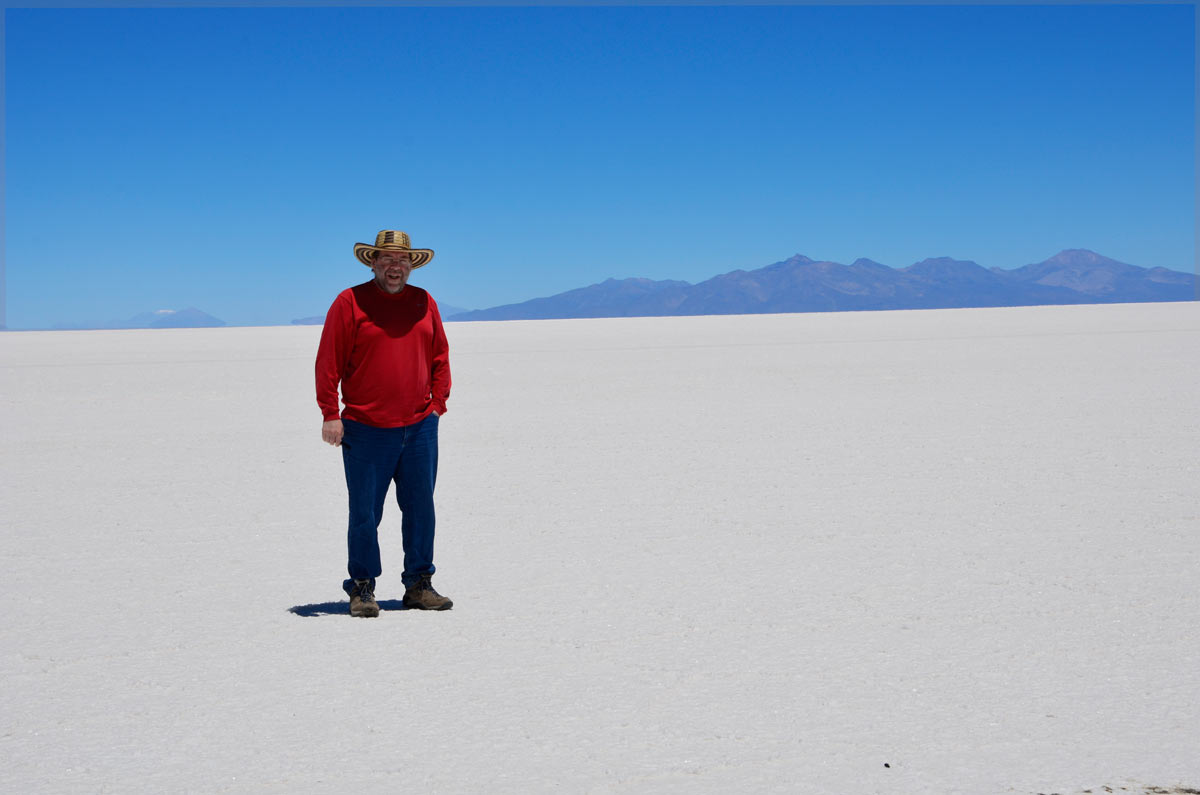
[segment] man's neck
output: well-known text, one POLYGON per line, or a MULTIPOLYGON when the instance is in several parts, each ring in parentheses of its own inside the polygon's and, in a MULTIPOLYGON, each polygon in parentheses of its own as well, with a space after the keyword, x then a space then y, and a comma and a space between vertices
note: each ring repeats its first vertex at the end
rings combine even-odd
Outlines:
POLYGON ((406 285, 401 284, 400 288, 393 292, 387 289, 388 288, 377 279, 373 280, 378 289, 385 293, 390 295, 394 295, 398 294, 403 291, 406 285))

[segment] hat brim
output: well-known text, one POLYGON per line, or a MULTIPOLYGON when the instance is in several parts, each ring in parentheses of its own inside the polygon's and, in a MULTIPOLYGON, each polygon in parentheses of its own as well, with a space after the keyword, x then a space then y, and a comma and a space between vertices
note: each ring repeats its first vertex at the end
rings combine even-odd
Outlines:
POLYGON ((354 247, 354 255, 360 262, 369 267, 373 267, 373 258, 379 251, 393 251, 397 252, 406 251, 411 255, 413 269, 419 268, 431 261, 434 255, 433 250, 427 249, 405 248, 393 246, 385 246, 381 247, 357 242, 354 247))

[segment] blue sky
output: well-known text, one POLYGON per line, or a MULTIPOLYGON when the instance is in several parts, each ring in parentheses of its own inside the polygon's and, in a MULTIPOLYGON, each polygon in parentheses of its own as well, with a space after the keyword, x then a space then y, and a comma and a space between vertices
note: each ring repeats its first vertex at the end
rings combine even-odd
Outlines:
POLYGON ((699 281, 736 268, 755 269, 798 253, 847 263, 864 256, 898 268, 931 256, 950 256, 1005 268, 1040 261, 1065 248, 1086 248, 1140 266, 1194 269, 1194 7, 1190 5, 1077 6, 795 6, 732 6, 20 9, 6 10, 6 209, 7 319, 10 329, 121 319, 148 310, 197 306, 233 324, 271 324, 323 313, 339 290, 370 277, 350 251, 382 228, 401 228, 438 254, 412 278, 445 304, 481 309, 627 276, 699 281))

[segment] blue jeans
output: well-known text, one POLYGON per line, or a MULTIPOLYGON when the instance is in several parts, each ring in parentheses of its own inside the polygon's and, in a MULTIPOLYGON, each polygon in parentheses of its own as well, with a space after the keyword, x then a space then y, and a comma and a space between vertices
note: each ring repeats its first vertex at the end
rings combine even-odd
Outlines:
POLYGON ((432 575, 435 570, 433 562, 435 519, 433 496, 437 471, 439 418, 432 414, 416 424, 395 428, 377 428, 343 418, 344 435, 341 445, 349 499, 348 552, 348 579, 342 585, 349 594, 355 580, 373 579, 382 573, 377 531, 390 485, 395 481, 397 502, 402 513, 402 535, 404 555, 403 585, 410 586, 422 575, 432 575))

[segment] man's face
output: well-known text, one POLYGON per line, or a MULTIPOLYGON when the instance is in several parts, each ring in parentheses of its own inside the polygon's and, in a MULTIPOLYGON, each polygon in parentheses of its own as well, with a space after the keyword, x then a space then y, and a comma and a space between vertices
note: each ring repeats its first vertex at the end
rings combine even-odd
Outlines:
POLYGON ((397 293, 403 289, 412 270, 411 256, 408 252, 380 251, 374 257, 372 267, 377 284, 388 293, 397 293))

